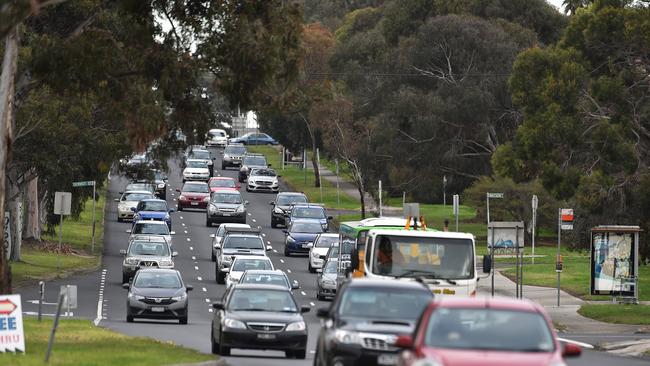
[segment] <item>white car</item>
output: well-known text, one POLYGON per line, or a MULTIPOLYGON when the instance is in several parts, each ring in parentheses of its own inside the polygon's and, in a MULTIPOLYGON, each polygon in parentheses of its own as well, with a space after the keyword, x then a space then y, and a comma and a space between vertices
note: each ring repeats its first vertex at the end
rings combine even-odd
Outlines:
POLYGON ((154 235, 163 237, 171 247, 172 243, 172 238, 170 237, 176 233, 174 231, 170 231, 168 226, 166 222, 157 220, 142 220, 134 223, 131 229, 125 231, 130 234, 129 242, 130 241, 139 236, 148 235, 154 235))
POLYGON ((207 134, 206 145, 209 146, 225 147, 228 141, 229 136, 227 134, 225 130, 221 129, 210 129, 207 134))
POLYGON ((116 198, 115 201, 118 202, 117 213, 117 221, 120 222, 124 221, 126 219, 132 219, 134 215, 134 211, 132 209, 136 208, 137 204, 144 199, 151 199, 156 198, 152 192, 144 191, 125 191, 120 198, 116 198))
POLYGON ((205 160, 195 159, 188 159, 186 162, 186 167, 182 173, 182 178, 183 182, 188 181, 208 181, 210 177, 210 173, 208 165, 205 160))
POLYGON ((242 255, 244 256, 235 256, 226 278, 226 282, 227 288, 238 282, 245 271, 250 270, 275 270, 271 261, 267 256, 242 255))
POLYGON ((330 247, 334 244, 339 243, 339 234, 333 233, 324 233, 319 235, 318 235, 314 241, 314 243, 311 247, 309 253, 309 257, 308 268, 309 272, 313 273, 318 272, 315 270, 323 268, 325 257, 330 247))
POLYGON ((278 176, 275 170, 266 168, 267 169, 261 169, 252 169, 248 177, 246 190, 249 192, 256 191, 260 191, 271 192, 275 193, 279 192, 279 187, 278 176))
POLYGON ((222 223, 213 235, 212 233, 210 236, 213 240, 212 241, 212 261, 214 262, 216 261, 217 249, 220 249, 221 244, 223 239, 228 231, 240 229, 251 229, 250 225, 246 224, 230 223, 222 223))

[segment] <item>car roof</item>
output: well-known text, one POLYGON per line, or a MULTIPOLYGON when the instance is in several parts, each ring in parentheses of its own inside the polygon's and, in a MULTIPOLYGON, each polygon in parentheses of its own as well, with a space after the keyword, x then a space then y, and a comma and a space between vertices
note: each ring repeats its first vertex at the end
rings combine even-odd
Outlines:
POLYGON ((137 273, 144 273, 148 272, 159 273, 169 273, 178 274, 180 277, 180 273, 178 270, 174 269, 170 269, 152 268, 142 268, 138 270, 137 273))
POLYGON ((153 193, 149 191, 139 190, 129 190, 122 193, 125 194, 129 194, 133 193, 142 194, 151 194, 153 193))
POLYGON ((266 260, 271 261, 270 258, 264 255, 240 255, 242 256, 233 255, 235 256, 235 260, 242 259, 249 259, 262 260, 266 260))
POLYGON ((253 269, 249 269, 245 271, 245 273, 252 274, 266 274, 268 275, 273 274, 278 275, 287 276, 285 272, 281 270, 277 269, 273 270, 265 270, 253 269))
POLYGON ((241 193, 239 191, 230 189, 218 189, 211 192, 213 193, 217 193, 232 194, 241 195, 241 193))
POLYGON ((300 196, 307 196, 302 192, 280 192, 279 191, 278 196, 282 195, 285 196, 293 196, 291 195, 300 196))
POLYGON ((263 154, 259 153, 254 153, 248 152, 244 155, 249 156, 255 156, 266 157, 263 154))
POLYGON ((323 205, 322 204, 308 203, 297 203, 292 205, 295 208, 317 208, 324 209, 323 205))
POLYGON ((384 278, 380 279, 368 278, 354 278, 346 283, 348 287, 361 288, 383 288, 416 289, 420 289, 426 291, 430 291, 426 285, 416 281, 406 281, 395 279, 388 279, 384 278))
POLYGON ((192 159, 188 159, 185 161, 190 162, 203 162, 207 159, 198 159, 190 158, 192 159))
POLYGON ((144 199, 140 201, 143 202, 162 202, 167 203, 166 200, 164 200, 156 198, 147 198, 149 199, 144 199))
POLYGON ((247 284, 238 283, 233 286, 233 290, 237 289, 248 290, 264 290, 283 291, 291 293, 290 291, 287 287, 278 285, 266 284, 247 284))
POLYGON ((263 240, 260 234, 258 233, 249 233, 239 232, 235 231, 235 232, 228 233, 227 237, 229 238, 232 237, 252 237, 261 239, 263 242, 263 240))
POLYGON ((223 229, 234 228, 251 228, 250 225, 246 224, 236 223, 224 223, 219 226, 221 226, 225 228, 223 229))
MULTIPOLYGON (((339 237, 339 234, 337 233, 326 232, 324 233, 319 234, 319 237, 339 237)), ((298 218, 296 221, 300 221, 298 218)))
POLYGON ((135 222, 136 226, 138 224, 144 224, 159 225, 163 225, 167 226, 167 223, 163 221, 157 220, 139 220, 135 222))
POLYGON ((538 304, 526 299, 520 299, 501 297, 496 297, 492 298, 488 297, 456 297, 449 296, 436 298, 435 303, 437 307, 460 308, 479 308, 505 310, 525 311, 530 312, 542 312, 542 307, 538 304))
POLYGON ((187 181, 183 184, 186 185, 207 185, 207 182, 193 181, 187 181))
POLYGON ((229 177, 223 177, 219 176, 221 177, 211 177, 210 180, 233 180, 234 182, 235 178, 229 177))
POLYGON ((294 218, 293 220, 292 218, 291 225, 293 225, 295 223, 309 223, 320 224, 319 220, 322 220, 319 218, 294 218))
POLYGON ((131 238, 130 242, 138 241, 159 242, 163 242, 167 243, 167 241, 164 236, 160 235, 148 234, 134 234, 136 235, 131 238))

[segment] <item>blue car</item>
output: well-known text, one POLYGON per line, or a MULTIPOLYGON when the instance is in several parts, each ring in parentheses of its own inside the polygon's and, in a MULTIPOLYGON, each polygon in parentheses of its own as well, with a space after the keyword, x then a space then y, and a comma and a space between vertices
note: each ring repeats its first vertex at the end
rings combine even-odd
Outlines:
POLYGON ((294 253, 305 254, 309 253, 310 249, 313 245, 314 241, 318 235, 324 232, 322 225, 318 222, 313 220, 293 220, 287 229, 283 231, 286 236, 284 255, 289 256, 294 253))
POLYGON ((276 145, 279 143, 270 136, 264 133, 248 133, 238 137, 234 138, 230 138, 228 141, 229 144, 236 144, 238 143, 246 145, 276 145))
POLYGON ((291 206, 290 214, 286 221, 289 226, 294 220, 308 220, 313 221, 319 223, 322 227, 323 231, 327 231, 329 228, 329 221, 332 220, 332 216, 327 216, 325 208, 321 205, 304 203, 306 204, 299 203, 301 204, 295 204, 291 206))
POLYGON ((136 207, 132 208, 134 212, 133 223, 143 220, 154 220, 166 222, 171 232, 172 222, 170 213, 175 211, 173 208, 169 208, 165 200, 157 199, 144 199, 139 202, 136 207))

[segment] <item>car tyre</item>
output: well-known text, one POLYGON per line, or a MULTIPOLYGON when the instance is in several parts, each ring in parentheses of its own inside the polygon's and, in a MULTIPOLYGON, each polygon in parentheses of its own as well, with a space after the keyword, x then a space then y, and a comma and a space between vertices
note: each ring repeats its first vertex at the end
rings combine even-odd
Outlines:
POLYGON ((222 170, 226 170, 227 168, 228 167, 224 164, 222 164, 221 167, 222 170))
POLYGON ((130 277, 129 275, 123 273, 122 278, 122 284, 127 283, 129 283, 130 277))
POLYGON ((309 260, 308 263, 308 271, 311 273, 316 273, 316 269, 311 265, 311 260, 309 260))
POLYGON ((220 348, 220 347, 219 343, 216 342, 214 338, 214 332, 212 329, 211 334, 211 350, 212 354, 219 354, 220 348))
POLYGON ((206 226, 208 227, 212 227, 212 222, 210 220, 206 220, 206 226))
POLYGON ((134 318, 133 316, 127 315, 126 319, 127 323, 132 323, 134 322, 134 318))
POLYGON ((223 273, 218 270, 216 270, 216 282, 219 284, 225 284, 225 275, 223 273))
POLYGON ((272 219, 274 218, 271 218, 271 226, 272 228, 276 228, 278 227, 277 223, 272 219))
POLYGON ((292 353, 295 358, 298 359, 305 359, 306 357, 306 350, 304 349, 300 350, 294 351, 292 353))
POLYGON ((184 325, 188 324, 188 317, 187 316, 179 318, 179 324, 184 325))
POLYGON ((290 251, 289 251, 287 246, 285 244, 284 253, 285 257, 289 257, 290 255, 290 251))
POLYGON ((322 301, 326 300, 325 299, 324 296, 321 295, 320 291, 318 291, 317 294, 317 300, 322 301))
POLYGON ((232 348, 224 346, 223 344, 220 344, 219 354, 222 356, 229 356, 231 352, 230 353, 231 349, 232 348))
POLYGON ((182 210, 182 206, 178 205, 180 206, 177 206, 177 212, 181 212, 182 210))
POLYGON ((211 255, 211 260, 212 262, 216 262, 216 256, 213 251, 211 255))

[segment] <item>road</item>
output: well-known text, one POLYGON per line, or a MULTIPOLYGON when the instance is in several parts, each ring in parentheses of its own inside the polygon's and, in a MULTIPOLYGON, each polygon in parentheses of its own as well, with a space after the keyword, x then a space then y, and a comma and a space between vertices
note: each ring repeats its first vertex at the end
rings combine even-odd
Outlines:
MULTIPOLYGON (((64 284, 76 284, 79 288, 79 308, 73 311, 75 316, 94 319, 103 326, 132 336, 146 336, 186 346, 206 353, 210 352, 210 325, 213 314, 211 302, 221 299, 226 286, 215 284, 214 263, 210 260, 211 242, 209 236, 217 229, 205 227, 205 211, 186 211, 173 213, 174 247, 179 254, 175 261, 177 269, 181 271, 185 282, 194 286, 194 291, 190 293, 190 312, 188 325, 180 325, 175 321, 151 321, 137 320, 133 323, 126 323, 126 292, 121 286, 121 269, 122 257, 118 251, 126 248, 130 223, 117 223, 116 218, 116 203, 113 199, 119 197, 119 193, 127 183, 124 178, 113 176, 109 184, 104 235, 104 254, 102 271, 48 284, 46 302, 55 302, 58 286, 64 284)), ((250 202, 248 209, 248 224, 261 228, 263 237, 274 249, 268 253, 276 268, 286 271, 291 280, 299 281, 301 288, 293 292, 300 305, 312 306, 312 311, 304 315, 309 328, 307 360, 285 360, 283 352, 265 351, 233 350, 231 356, 226 358, 228 365, 311 365, 320 322, 315 316, 317 308, 329 306, 329 302, 316 300, 316 276, 307 271, 307 257, 286 257, 282 254, 284 235, 280 229, 272 229, 270 225, 270 205, 273 195, 262 193, 248 193, 242 188, 243 197, 250 202)), ((567 361, 569 365, 648 365, 647 361, 616 356, 597 351, 585 351, 581 358, 567 361)), ((173 208, 178 195, 175 189, 181 186, 180 170, 177 165, 169 175, 168 201, 173 208)), ((25 288, 20 291, 25 300, 38 299, 37 289, 25 288)), ((215 169, 215 175, 227 176, 236 178, 237 171, 215 169)), ((36 305, 26 302, 25 311, 32 313, 36 310, 36 305)), ((576 335, 575 340, 587 342, 594 337, 576 335)), ((53 312, 53 306, 46 306, 46 313, 53 312)), ((219 153, 214 167, 220 167, 219 153)), ((564 334, 564 338, 572 338, 564 334)))

